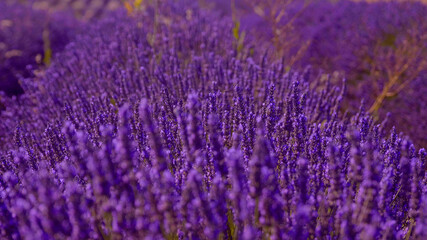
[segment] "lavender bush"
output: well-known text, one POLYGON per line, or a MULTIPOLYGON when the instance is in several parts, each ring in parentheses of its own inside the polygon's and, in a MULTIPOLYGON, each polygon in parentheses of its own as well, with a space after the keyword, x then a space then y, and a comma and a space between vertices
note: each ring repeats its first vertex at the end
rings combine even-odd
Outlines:
POLYGON ((369 106, 368 111, 383 118, 390 111, 392 115, 391 120, 399 130, 404 130, 411 135, 418 145, 427 145, 427 133, 423 124, 418 121, 418 117, 407 117, 415 113, 420 116, 427 115, 423 109, 426 102, 421 100, 424 94, 421 90, 427 81, 425 77, 427 66, 427 27, 426 22, 427 7, 421 3, 407 2, 379 2, 371 4, 363 3, 341 2, 335 5, 328 5, 323 2, 321 5, 329 11, 313 11, 319 4, 315 4, 305 12, 314 23, 323 20, 321 24, 307 24, 305 16, 300 19, 299 25, 307 25, 317 31, 312 39, 305 61, 328 71, 340 71, 346 74, 349 82, 354 87, 349 88, 348 107, 356 108, 362 95, 369 106), (422 101, 401 101, 409 98, 417 98, 422 101))
POLYGON ((427 199, 426 150, 415 148, 410 139, 403 134, 385 129, 386 121, 377 123, 362 104, 357 114, 346 113, 341 104, 346 94, 346 81, 336 75, 320 74, 309 67, 299 71, 289 70, 283 61, 274 62, 264 47, 236 47, 233 20, 193 3, 165 1, 154 5, 147 5, 145 11, 120 11, 91 26, 54 59, 50 67, 37 76, 21 80, 26 94, 13 98, 4 98, 5 111, 0 112, 0 237, 7 239, 425 239, 427 235, 427 199))
POLYGON ((304 68, 308 63, 315 69, 342 74, 348 79, 349 90, 344 100, 344 108, 354 113, 358 109, 361 99, 364 98, 369 112, 377 119, 383 119, 390 112, 392 121, 399 131, 405 130, 419 146, 425 146, 427 142, 427 132, 417 117, 407 117, 417 112, 421 116, 426 116, 426 112, 418 109, 424 109, 425 101, 405 101, 410 98, 423 98, 424 92, 420 90, 426 82, 425 75, 427 67, 427 24, 427 7, 423 4, 412 1, 378 1, 374 3, 347 1, 313 0, 306 1, 290 0, 278 1, 274 0, 262 1, 235 0, 232 8, 222 0, 216 0, 217 8, 223 9, 225 15, 233 15, 234 19, 237 42, 267 49, 275 59, 282 59, 288 68, 304 68))

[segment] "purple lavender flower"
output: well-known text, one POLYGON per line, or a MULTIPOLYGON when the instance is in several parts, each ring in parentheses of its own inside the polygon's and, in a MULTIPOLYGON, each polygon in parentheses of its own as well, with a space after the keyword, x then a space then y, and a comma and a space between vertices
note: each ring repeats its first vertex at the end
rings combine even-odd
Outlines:
MULTIPOLYGON (((39 69, 37 75, 20 79, 25 93, 16 98, 0 94, 3 107, 0 113, 0 238, 21 239, 310 239, 424 239, 426 198, 426 153, 395 127, 388 133, 388 123, 366 111, 363 103, 355 115, 346 103, 347 89, 353 88, 351 80, 343 81, 340 74, 324 74, 315 66, 289 69, 285 54, 280 62, 268 46, 268 38, 245 35, 249 24, 242 22, 242 28, 232 19, 207 5, 182 0, 178 1, 137 1, 97 21, 84 23, 87 30, 54 57, 49 67, 39 69)), ((334 6, 329 4, 320 9, 334 16, 328 19, 313 8, 313 15, 295 14, 326 25, 348 21, 339 19, 356 15, 349 6, 369 6, 365 3, 344 3, 349 14, 333 13, 334 6)), ((315 51, 315 46, 323 46, 318 53, 340 50, 317 42, 325 30, 312 29, 301 36, 317 35, 310 51, 315 51)), ((293 2, 287 10, 273 17, 282 25, 303 6, 293 2)), ((262 9, 256 4, 257 15, 272 14, 272 5, 262 9)), ((349 53, 349 62, 337 62, 344 67, 354 60, 349 53)), ((265 32, 258 30, 249 33, 261 35, 265 32)), ((371 23, 380 24, 373 15, 371 23)))

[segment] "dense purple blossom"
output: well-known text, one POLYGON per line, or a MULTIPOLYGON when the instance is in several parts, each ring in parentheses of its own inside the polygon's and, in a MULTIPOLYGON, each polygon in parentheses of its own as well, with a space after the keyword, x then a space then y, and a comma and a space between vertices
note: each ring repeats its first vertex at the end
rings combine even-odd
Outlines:
POLYGON ((295 21, 295 31, 310 43, 305 55, 301 57, 300 64, 311 64, 329 72, 338 72, 344 74, 348 80, 349 90, 344 103, 348 109, 357 109, 361 98, 365 99, 371 112, 377 113, 381 119, 391 112, 390 122, 387 127, 395 126, 400 131, 404 131, 409 134, 418 146, 425 146, 427 133, 424 121, 418 121, 418 116, 426 116, 425 105, 425 93, 427 61, 425 61, 427 54, 427 9, 426 5, 415 1, 378 1, 374 3, 346 1, 335 3, 328 1, 313 1, 295 21), (381 102, 375 108, 375 101, 381 102))
POLYGON ((391 112, 389 124, 385 127, 389 129, 394 125, 399 130, 410 134, 417 146, 425 146, 427 133, 424 121, 420 122, 418 116, 426 116, 425 105, 425 90, 427 62, 427 9, 426 5, 417 1, 352 1, 312 0, 308 1, 292 0, 276 1, 278 0, 262 1, 236 0, 233 8, 223 0, 215 0, 216 6, 226 15, 233 15, 234 27, 236 42, 242 41, 244 45, 255 50, 265 49, 276 59, 280 59, 287 68, 304 68, 308 63, 314 69, 336 74, 345 75, 349 87, 342 106, 351 112, 357 111, 360 101, 364 97, 367 109, 376 119, 382 119, 391 112))
POLYGON ((255 50, 248 48, 236 48, 232 20, 198 6, 166 2, 129 16, 120 10, 97 23, 89 24, 87 33, 80 35, 53 59, 52 65, 39 75, 21 79, 25 94, 18 97, 3 99, 5 108, 0 115, 0 237, 7 239, 389 239, 423 239, 426 235, 427 183, 425 150, 416 148, 408 137, 394 129, 387 131, 384 123, 379 123, 361 106, 356 115, 342 111, 347 82, 336 75, 321 74, 309 67, 299 71, 288 69, 284 61, 274 61, 262 44, 255 50))

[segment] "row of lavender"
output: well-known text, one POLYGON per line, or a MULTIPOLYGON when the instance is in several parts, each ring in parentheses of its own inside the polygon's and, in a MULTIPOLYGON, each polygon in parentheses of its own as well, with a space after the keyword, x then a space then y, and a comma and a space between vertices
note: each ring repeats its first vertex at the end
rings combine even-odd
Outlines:
MULTIPOLYGON (((345 74, 348 80, 349 90, 343 102, 343 108, 353 111, 357 109, 361 98, 365 99, 368 111, 380 119, 391 113, 390 123, 410 135, 417 146, 424 146, 427 142, 426 121, 419 121, 420 116, 426 115, 423 103, 427 101, 425 94, 427 60, 427 6, 414 2, 385 2, 369 3, 360 2, 320 0, 300 1, 295 0, 277 1, 257 1, 235 0, 234 8, 230 8, 230 1, 217 0, 200 4, 205 9, 221 10, 226 16, 233 16, 234 48, 244 48, 268 49, 273 58, 284 57, 284 63, 287 67, 302 68, 309 63, 316 69, 345 74)), ((6 1, 0 5, 3 10, 0 15, 0 91, 4 91, 9 95, 21 94, 22 90, 18 82, 18 78, 31 76, 49 64, 51 57, 60 52, 77 34, 86 32, 82 20, 102 18, 107 11, 124 5, 130 14, 162 10, 146 7, 156 5, 157 1, 81 0, 58 1, 54 0, 22 1, 20 6, 14 1, 6 1), (26 68, 29 63, 32 67, 26 68)), ((4 107, 0 98, 0 110, 4 107)), ((168 20, 163 15, 159 20, 168 20)), ((181 2, 184 6, 188 4, 181 2)))
MULTIPOLYGON (((427 5, 412 1, 365 3, 342 2, 332 7, 327 7, 330 17, 314 14, 312 20, 324 18, 323 27, 318 28, 309 48, 307 58, 312 58, 306 62, 319 67, 329 72, 334 71, 341 71, 345 73, 349 83, 349 93, 345 104, 346 108, 357 108, 359 100, 363 97, 369 105, 368 110, 380 119, 391 113, 390 123, 400 131, 405 131, 418 146, 427 146, 427 121, 420 121, 427 113, 426 109, 427 97, 425 93, 427 89, 427 5)), ((306 14, 326 11, 311 11, 307 10, 306 14)))
POLYGON ((410 140, 394 131, 387 133, 383 124, 376 124, 363 108, 354 117, 343 113, 340 108, 346 89, 330 84, 336 81, 332 76, 314 74, 309 68, 300 73, 288 71, 283 63, 270 63, 264 49, 235 49, 229 18, 221 20, 212 12, 204 12, 197 7, 184 9, 174 2, 158 6, 160 14, 152 11, 129 18, 114 15, 104 20, 67 47, 43 74, 22 82, 26 94, 16 99, 5 99, 6 110, 1 113, 0 130, 0 233, 2 238, 21 239, 220 239, 380 239, 425 239, 427 235, 426 151, 415 149, 410 140))
MULTIPOLYGON (((349 86, 348 93, 343 103, 346 109, 357 109, 361 98, 365 99, 368 106, 367 111, 383 119, 389 111, 392 115, 390 121, 401 131, 406 131, 419 146, 427 146, 427 122, 418 120, 427 114, 425 109, 427 72, 427 5, 414 1, 378 1, 374 3, 347 1, 312 0, 306 1, 291 0, 279 1, 258 1, 236 0, 235 14, 244 38, 254 40, 256 46, 262 45, 276 53, 276 57, 285 56, 285 63, 293 67, 304 66, 308 64, 331 73, 337 72, 346 76, 349 86)), ((226 11, 227 1, 217 0, 225 3, 220 6, 226 11)), ((230 8, 228 14, 234 11, 230 8)))

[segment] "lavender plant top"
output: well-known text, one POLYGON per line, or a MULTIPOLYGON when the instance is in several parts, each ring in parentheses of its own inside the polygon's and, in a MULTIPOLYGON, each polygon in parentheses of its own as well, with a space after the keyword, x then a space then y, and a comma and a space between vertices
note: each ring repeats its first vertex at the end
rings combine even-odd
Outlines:
POLYGON ((315 76, 309 68, 302 72, 287 71, 284 64, 269 61, 263 49, 237 51, 233 46, 230 19, 220 19, 212 12, 204 12, 196 7, 185 9, 173 3, 165 3, 131 18, 112 16, 98 24, 67 47, 44 73, 34 78, 23 80, 24 95, 14 99, 4 98, 5 110, 0 113, 0 237, 6 239, 419 239, 427 239, 427 200, 426 153, 424 149, 417 150, 408 138, 393 131, 385 132, 382 124, 375 123, 362 107, 354 117, 344 113, 339 108, 345 92, 345 83, 334 87, 330 76, 315 76))
POLYGON ((320 68, 329 72, 338 72, 346 75, 349 87, 343 102, 343 107, 350 111, 357 111, 362 98, 366 100, 367 110, 382 119, 391 112, 388 130, 395 124, 397 131, 406 131, 417 146, 427 146, 427 121, 419 121, 427 117, 425 92, 427 63, 427 5, 414 1, 378 1, 374 3, 344 0, 340 1, 322 0, 299 1, 301 0, 265 1, 236 0, 234 8, 230 6, 229 1, 216 0, 218 9, 223 9, 224 14, 234 15, 235 29, 241 32, 235 36, 245 40, 245 44, 253 44, 258 49, 262 46, 270 49, 277 58, 283 58, 285 63, 292 67, 310 64, 316 69, 320 68))

